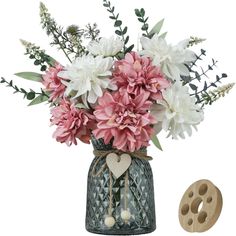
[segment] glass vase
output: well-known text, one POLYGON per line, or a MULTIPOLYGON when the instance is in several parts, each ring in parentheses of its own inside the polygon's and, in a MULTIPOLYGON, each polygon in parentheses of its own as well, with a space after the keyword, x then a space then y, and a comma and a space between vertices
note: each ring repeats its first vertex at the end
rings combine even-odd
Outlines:
MULTIPOLYGON (((154 196, 153 177, 151 167, 148 161, 133 157, 127 173, 128 179, 128 187, 125 192, 125 173, 117 179, 112 175, 112 200, 111 216, 115 219, 115 223, 112 228, 105 225, 105 218, 108 213, 110 198, 110 176, 108 167, 99 175, 94 177, 93 173, 95 167, 95 171, 99 171, 106 161, 106 158, 102 158, 98 161, 99 157, 95 157, 90 167, 88 175, 87 196, 86 223, 86 230, 92 233, 107 235, 133 235, 144 234, 152 232, 156 229, 155 208, 154 196), (124 197, 127 201, 127 208, 131 215, 131 217, 128 221, 124 221, 121 216, 121 213, 124 209, 124 197)), ((107 151, 112 150, 112 144, 105 145, 102 139, 98 140, 93 139, 92 141, 94 149, 97 150, 107 151)))

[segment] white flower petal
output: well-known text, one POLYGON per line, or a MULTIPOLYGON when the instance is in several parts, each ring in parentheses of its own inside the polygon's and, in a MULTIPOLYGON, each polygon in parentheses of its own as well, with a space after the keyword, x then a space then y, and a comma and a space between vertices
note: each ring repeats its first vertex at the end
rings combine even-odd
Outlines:
POLYGON ((121 51, 124 46, 124 42, 119 38, 109 37, 111 38, 102 38, 98 41, 91 41, 87 47, 88 51, 92 54, 96 56, 100 55, 105 57, 114 56, 121 51))
POLYGON ((94 104, 96 101, 98 97, 95 93, 93 89, 92 90, 88 92, 88 102, 92 104, 94 104))
POLYGON ((65 71, 60 72, 60 77, 66 78, 68 81, 62 82, 67 86, 66 93, 68 94, 72 92, 72 91, 76 92, 74 97, 76 98, 81 96, 84 104, 88 107, 88 104, 86 104, 85 99, 92 103, 95 103, 98 97, 102 96, 102 89, 107 89, 111 81, 110 77, 112 74, 111 70, 113 65, 113 59, 109 57, 110 58, 104 58, 103 56, 99 56, 95 57, 91 55, 86 55, 82 57, 79 57, 69 66, 65 68, 65 71), (87 95, 88 92, 88 97, 87 95))
POLYGON ((184 58, 185 56, 185 61, 190 62, 194 62, 192 61, 196 60, 196 55, 193 51, 187 50, 185 52, 184 58))
POLYGON ((186 39, 181 41, 175 46, 179 49, 177 50, 182 50, 186 49, 189 43, 189 39, 186 39))
POLYGON ((192 135, 192 128, 196 129, 196 126, 204 119, 203 112, 199 106, 195 104, 196 100, 189 96, 188 88, 184 86, 179 82, 177 82, 167 89, 163 91, 162 96, 163 94, 164 101, 168 104, 162 103, 164 104, 154 105, 152 108, 151 114, 155 117, 157 121, 162 122, 162 129, 168 132, 168 137, 170 136, 175 139, 179 138, 185 138, 185 132, 190 136, 192 135), (163 110, 162 108, 157 106, 163 106, 163 110))
POLYGON ((161 67, 165 75, 169 78, 173 80, 180 80, 182 75, 186 75, 187 73, 183 66, 188 63, 194 61, 196 58, 195 54, 191 51, 186 48, 190 40, 184 40, 179 43, 175 46, 168 45, 165 39, 160 37, 156 34, 150 39, 144 36, 140 39, 143 49, 139 54, 147 56, 153 59, 153 64, 161 67))
POLYGON ((190 73, 187 67, 183 64, 180 64, 177 66, 179 70, 181 75, 185 76, 189 76, 190 73))
POLYGON ((93 83, 92 85, 92 89, 97 96, 100 97, 101 97, 103 93, 101 88, 97 83, 93 83))
POLYGON ((87 101, 87 97, 88 97, 87 93, 86 93, 82 95, 81 98, 84 105, 88 108, 89 108, 88 102, 87 101))
POLYGON ((61 71, 57 73, 57 76, 62 78, 65 79, 69 79, 69 76, 67 71, 61 71))

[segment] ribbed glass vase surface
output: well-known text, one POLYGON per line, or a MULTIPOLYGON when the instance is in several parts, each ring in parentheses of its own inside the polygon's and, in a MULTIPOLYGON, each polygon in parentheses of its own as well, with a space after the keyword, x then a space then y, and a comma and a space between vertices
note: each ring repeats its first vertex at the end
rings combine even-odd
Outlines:
MULTIPOLYGON (((116 222, 113 227, 110 228, 105 225, 104 220, 108 213, 110 198, 110 180, 109 169, 107 168, 99 175, 96 178, 92 173, 95 165, 95 170, 99 171, 107 158, 103 158, 96 164, 98 157, 95 157, 91 165, 88 175, 87 200, 86 221, 86 227, 87 231, 98 234, 111 235, 131 235, 144 234, 152 232, 156 229, 154 194, 153 179, 152 171, 148 161, 133 157, 132 162, 128 170, 128 190, 125 196, 125 176, 124 174, 117 179, 112 176, 112 207, 111 212, 116 222), (126 197, 128 207, 127 208, 131 215, 130 221, 126 222, 121 218, 121 213, 124 209, 124 198, 126 197)), ((105 145, 102 139, 98 140, 92 139, 94 149, 99 150, 108 151, 112 149, 112 144, 105 145)))

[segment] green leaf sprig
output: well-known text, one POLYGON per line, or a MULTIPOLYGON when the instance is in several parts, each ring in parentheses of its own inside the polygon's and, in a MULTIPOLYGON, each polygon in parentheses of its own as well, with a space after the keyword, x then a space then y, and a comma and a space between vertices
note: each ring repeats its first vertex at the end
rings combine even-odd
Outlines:
POLYGON ((153 135, 151 138, 151 139, 153 143, 159 150, 163 151, 162 147, 158 138, 156 135, 153 135))
POLYGON ((53 66, 55 66, 56 62, 57 61, 50 56, 45 53, 45 50, 40 49, 40 47, 30 42, 20 39, 22 40, 20 40, 22 44, 25 48, 26 50, 25 55, 28 55, 30 59, 33 59, 34 61, 34 65, 39 66, 41 67, 41 71, 46 71, 47 68, 53 66))
POLYGON ((147 24, 149 17, 147 17, 145 16, 145 12, 144 8, 140 8, 142 9, 135 9, 135 14, 138 18, 138 21, 142 23, 142 25, 141 30, 145 32, 143 35, 143 36, 151 38, 150 37, 150 35, 148 31, 149 27, 149 26, 148 22, 147 24))
POLYGON ((25 96, 22 98, 30 100, 29 106, 38 104, 49 100, 49 94, 48 94, 42 89, 41 88, 41 92, 35 92, 34 90, 30 89, 30 91, 26 91, 25 89, 21 88, 17 87, 19 86, 14 85, 12 79, 9 83, 5 78, 1 77, 0 83, 3 84, 5 83, 8 86, 6 87, 10 87, 14 90, 14 94, 19 93, 23 94, 25 96))
POLYGON ((124 54, 131 52, 134 47, 134 45, 128 46, 127 45, 129 41, 129 36, 125 34, 127 34, 128 28, 127 26, 123 27, 122 26, 123 22, 119 19, 119 12, 117 15, 115 12, 115 7, 113 6, 111 6, 111 2, 107 0, 103 0, 103 5, 111 15, 108 17, 113 20, 114 20, 114 27, 119 29, 114 30, 116 34, 121 37, 124 43, 124 49, 123 47, 124 54))

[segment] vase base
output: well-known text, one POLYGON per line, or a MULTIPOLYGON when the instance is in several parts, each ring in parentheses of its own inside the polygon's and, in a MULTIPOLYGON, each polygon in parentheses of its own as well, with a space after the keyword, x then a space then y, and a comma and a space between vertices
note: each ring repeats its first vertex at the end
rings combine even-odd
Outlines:
POLYGON ((88 229, 86 228, 87 231, 94 234, 107 235, 137 235, 148 234, 154 232, 156 229, 156 227, 149 229, 133 229, 122 231, 121 229, 117 230, 96 230, 88 229))

